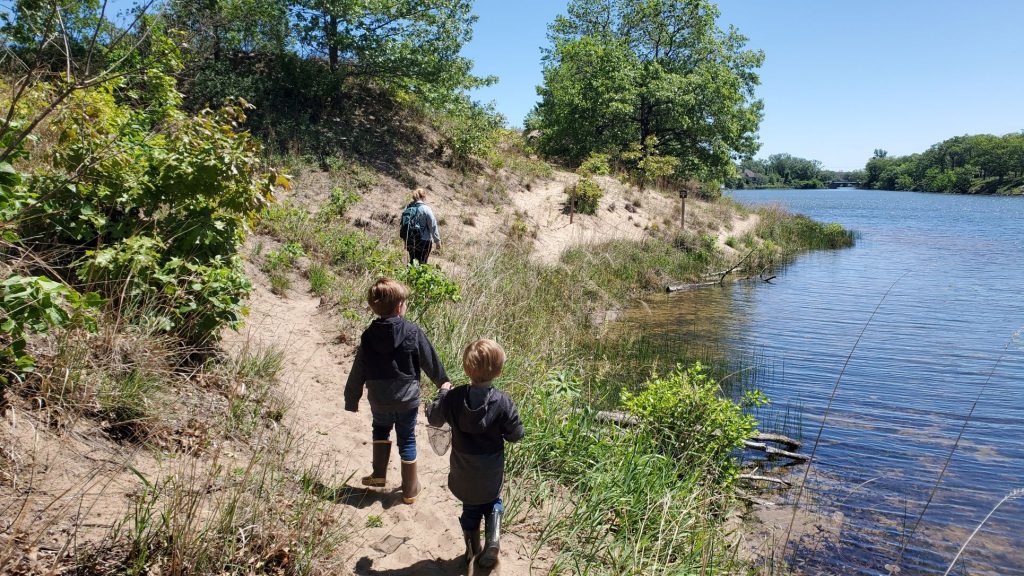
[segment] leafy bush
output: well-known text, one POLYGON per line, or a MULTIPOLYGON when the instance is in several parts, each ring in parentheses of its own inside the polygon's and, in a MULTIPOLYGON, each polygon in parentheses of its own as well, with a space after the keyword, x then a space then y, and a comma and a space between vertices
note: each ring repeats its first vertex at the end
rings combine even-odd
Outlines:
POLYGON ((46 333, 50 328, 80 325, 95 331, 95 310, 102 301, 96 293, 81 294, 64 284, 42 277, 28 277, 13 275, 0 282, 0 354, 0 407, 4 402, 4 390, 11 378, 19 379, 35 368, 35 358, 26 351, 27 337, 34 333, 46 333))
POLYGON ((448 161, 453 166, 464 169, 468 168, 471 157, 488 155, 495 149, 501 137, 500 130, 504 119, 489 105, 485 106, 471 101, 466 96, 455 100, 444 109, 434 113, 433 122, 443 138, 443 146, 449 153, 448 161))
POLYGON ((419 320, 432 309, 446 302, 458 302, 461 298, 461 289, 459 285, 444 275, 442 271, 434 265, 414 263, 400 270, 397 275, 399 280, 406 284, 412 290, 411 305, 415 318, 419 320))
MULTIPOLYGON (((237 255, 250 216, 270 198, 273 184, 283 181, 268 177, 257 146, 238 126, 245 121, 246 102, 234 102, 219 110, 188 116, 179 110, 180 95, 173 90, 173 79, 161 70, 149 70, 138 86, 126 78, 74 93, 53 111, 41 134, 51 146, 39 148, 31 164, 36 172, 13 189, 3 188, 4 217, 16 231, 25 249, 44 256, 56 250, 64 256, 55 262, 59 273, 111 299, 118 310, 135 310, 188 341, 202 345, 216 338, 220 326, 236 324, 244 313, 243 299, 250 289, 237 255), (152 100, 152 106, 132 107, 122 101, 125 92, 152 100)), ((57 89, 43 83, 31 88, 45 95, 57 89)))
MULTIPOLYGON (((623 391, 623 405, 629 413, 640 418, 643 423, 654 431, 663 450, 684 461, 684 467, 704 470, 727 482, 736 474, 737 467, 732 455, 752 433, 756 425, 754 418, 743 413, 742 407, 723 396, 718 383, 708 376, 706 368, 698 362, 685 369, 679 366, 664 376, 655 375, 645 382, 639 392, 623 391)), ((763 397, 756 395, 751 397, 755 403, 763 403, 763 397)))
POLYGON ((509 229, 508 235, 511 240, 518 242, 522 241, 529 237, 531 233, 529 226, 526 221, 517 214, 509 229))
POLYGON ((595 214, 600 200, 603 196, 603 191, 597 183, 588 178, 582 178, 576 183, 566 188, 566 192, 569 197, 569 201, 573 203, 577 212, 591 215, 595 214))
POLYGON ((328 219, 345 216, 350 208, 362 198, 359 193, 354 190, 342 187, 337 187, 331 190, 329 201, 321 209, 318 215, 319 219, 328 219))
POLYGON ((608 175, 610 172, 610 155, 592 152, 588 158, 580 165, 577 171, 581 176, 608 175))

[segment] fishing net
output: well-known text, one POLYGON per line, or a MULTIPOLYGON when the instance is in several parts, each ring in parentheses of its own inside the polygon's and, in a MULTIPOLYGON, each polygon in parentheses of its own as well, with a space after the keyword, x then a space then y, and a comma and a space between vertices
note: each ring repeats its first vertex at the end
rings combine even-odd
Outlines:
POLYGON ((426 425, 429 442, 435 454, 442 456, 447 453, 450 447, 452 439, 451 431, 448 424, 446 423, 439 427, 430 425, 426 425))

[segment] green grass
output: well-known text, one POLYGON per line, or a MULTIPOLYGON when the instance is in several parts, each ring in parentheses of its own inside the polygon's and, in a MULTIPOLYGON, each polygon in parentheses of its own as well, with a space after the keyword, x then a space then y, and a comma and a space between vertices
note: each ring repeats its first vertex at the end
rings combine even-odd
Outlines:
POLYGON ((790 254, 806 250, 835 249, 849 247, 854 244, 854 233, 835 223, 821 223, 799 214, 791 214, 779 207, 765 207, 757 210, 761 219, 754 232, 763 239, 769 240, 782 247, 785 253, 790 254))
POLYGON ((325 296, 331 292, 335 283, 335 277, 328 267, 323 264, 314 262, 310 265, 306 272, 307 278, 310 284, 310 291, 314 294, 321 297, 325 296))
POLYGON ((291 287, 291 280, 285 273, 278 271, 269 272, 269 279, 271 292, 279 296, 286 296, 291 287))

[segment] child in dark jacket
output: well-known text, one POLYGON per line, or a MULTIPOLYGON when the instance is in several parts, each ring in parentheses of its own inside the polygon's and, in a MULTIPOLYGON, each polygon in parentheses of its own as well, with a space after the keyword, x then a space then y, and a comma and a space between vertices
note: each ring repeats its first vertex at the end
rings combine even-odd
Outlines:
POLYGON ((372 474, 363 478, 362 483, 367 486, 382 487, 386 485, 386 474, 391 451, 390 430, 395 427, 401 461, 402 493, 405 504, 413 504, 420 490, 416 467, 416 448, 415 427, 420 401, 420 374, 422 369, 436 385, 451 387, 447 374, 432 345, 417 325, 403 318, 410 293, 408 288, 395 280, 384 278, 376 282, 368 291, 368 304, 378 316, 363 333, 344 392, 346 411, 356 412, 365 385, 372 416, 372 474))
POLYGON ((500 523, 503 510, 500 496, 503 480, 504 458, 504 442, 516 442, 524 436, 524 429, 515 405, 508 395, 493 387, 492 383, 501 373, 505 358, 504 350, 493 340, 482 339, 467 345, 463 357, 464 370, 473 384, 452 389, 450 384, 442 385, 439 395, 428 408, 428 422, 438 427, 447 421, 452 431, 452 449, 448 481, 450 490, 464 504, 460 522, 464 535, 467 563, 479 554, 478 563, 486 569, 496 564, 500 546, 500 523), (486 540, 481 552, 480 531, 481 519, 484 519, 486 540))

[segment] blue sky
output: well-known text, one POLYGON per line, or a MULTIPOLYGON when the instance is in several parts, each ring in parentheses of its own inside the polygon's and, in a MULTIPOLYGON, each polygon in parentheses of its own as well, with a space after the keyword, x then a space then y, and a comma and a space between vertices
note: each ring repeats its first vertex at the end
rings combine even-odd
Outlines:
MULTIPOLYGON (((720 27, 734 25, 749 38, 749 46, 766 52, 758 95, 765 102, 765 116, 760 129, 761 156, 784 152, 821 161, 829 169, 861 169, 876 147, 897 155, 923 151, 930 145, 955 135, 983 133, 1003 134, 1024 129, 1024 0, 721 0, 720 27)), ((479 18, 471 44, 463 52, 476 62, 476 73, 498 75, 500 82, 473 95, 482 101, 493 101, 512 125, 519 125, 537 100, 535 87, 542 81, 540 48, 547 45, 546 26, 568 3, 561 0, 475 0, 475 10, 479 18)))

